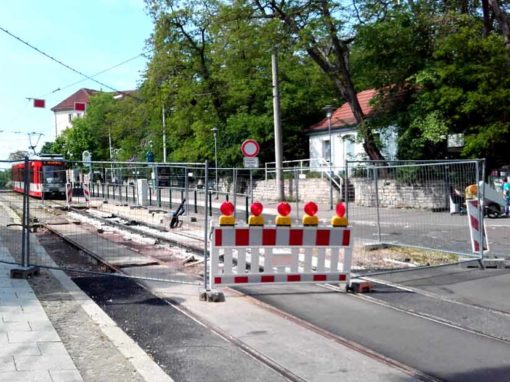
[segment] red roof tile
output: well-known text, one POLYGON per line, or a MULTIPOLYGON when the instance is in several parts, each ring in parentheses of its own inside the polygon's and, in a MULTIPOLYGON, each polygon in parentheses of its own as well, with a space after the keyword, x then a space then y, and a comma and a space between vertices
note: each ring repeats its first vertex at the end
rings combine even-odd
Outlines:
POLYGON ((62 101, 51 109, 53 112, 64 110, 75 110, 75 102, 88 104, 91 96, 99 92, 99 91, 91 89, 83 88, 77 91, 67 98, 62 101))
MULTIPOLYGON (((356 125, 357 123, 349 104, 346 101, 342 106, 333 112, 331 120, 331 128, 338 128, 356 125)), ((370 100, 376 95, 377 91, 374 89, 370 89, 358 93, 357 96, 364 115, 368 115, 373 111, 373 107, 370 104, 370 100)), ((319 122, 307 128, 309 132, 315 131, 319 131, 328 129, 328 118, 324 118, 319 122)))

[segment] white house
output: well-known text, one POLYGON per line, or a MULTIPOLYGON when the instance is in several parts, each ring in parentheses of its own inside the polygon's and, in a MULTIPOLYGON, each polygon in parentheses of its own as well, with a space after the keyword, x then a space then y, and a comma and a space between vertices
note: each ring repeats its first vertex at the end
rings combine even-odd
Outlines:
MULTIPOLYGON (((346 160, 361 160, 368 159, 362 146, 362 141, 358 138, 357 125, 356 120, 348 103, 344 103, 341 107, 332 112, 330 121, 328 117, 309 127, 307 134, 309 137, 310 167, 315 168, 329 166, 330 157, 332 159, 331 166, 338 172, 344 168, 346 160)), ((386 128, 384 133, 380 137, 383 146, 382 152, 386 159, 391 160, 396 158, 396 152, 397 148, 396 144, 397 136, 395 129, 390 128, 386 128)), ((363 112, 366 116, 370 116, 373 110, 370 100, 377 94, 376 90, 370 89, 358 93, 358 99, 363 112)))
POLYGON ((82 88, 77 91, 62 101, 51 109, 54 113, 55 123, 55 136, 58 137, 63 131, 71 126, 71 122, 74 118, 79 117, 85 113, 86 106, 89 104, 90 97, 98 93, 97 90, 82 88))

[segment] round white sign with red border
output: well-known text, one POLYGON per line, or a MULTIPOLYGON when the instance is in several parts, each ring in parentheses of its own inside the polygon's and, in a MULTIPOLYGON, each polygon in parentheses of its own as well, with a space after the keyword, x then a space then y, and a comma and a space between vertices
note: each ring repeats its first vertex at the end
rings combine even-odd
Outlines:
POLYGON ((244 156, 247 157, 252 158, 257 156, 260 150, 260 146, 259 145, 255 140, 251 139, 248 139, 243 142, 241 146, 241 150, 244 156))

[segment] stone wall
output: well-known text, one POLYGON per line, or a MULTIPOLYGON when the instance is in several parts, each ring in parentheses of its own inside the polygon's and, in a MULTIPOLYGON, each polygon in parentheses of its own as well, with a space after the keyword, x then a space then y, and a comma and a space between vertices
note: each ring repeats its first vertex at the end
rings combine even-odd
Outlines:
MULTIPOLYGON (((299 200, 304 202, 313 201, 319 204, 325 204, 329 203, 329 192, 330 188, 329 181, 325 179, 311 178, 313 179, 299 179, 298 191, 299 195, 299 200)), ((279 193, 277 188, 276 179, 264 181, 257 181, 253 191, 254 195, 254 199, 261 200, 266 200, 277 201, 279 193)), ((285 196, 287 200, 296 200, 296 185, 294 179, 285 179, 284 182, 285 196)), ((337 189, 333 188, 333 199, 335 202, 339 199, 340 195, 337 189)))
MULTIPOLYGON (((448 208, 449 198, 447 185, 442 181, 432 181, 426 184, 398 182, 394 180, 379 180, 377 185, 379 197, 379 207, 402 208, 409 208, 430 209, 435 210, 448 208)), ((376 196, 375 181, 366 179, 352 178, 349 180, 354 187, 355 193, 355 204, 361 206, 376 207, 376 196)))
MULTIPOLYGON (((434 181, 424 184, 419 183, 415 184, 400 182, 393 180, 378 180, 379 206, 391 208, 413 208, 435 210, 440 210, 448 208, 448 194, 446 184, 442 181, 434 181)), ((329 181, 325 179, 313 179, 299 179, 299 201, 313 201, 319 204, 329 204, 329 181)), ((376 190, 374 181, 363 178, 350 178, 350 193, 354 192, 354 199, 349 202, 359 206, 376 207, 376 190)), ((254 189, 254 198, 258 200, 269 200, 274 201, 278 199, 276 179, 264 181, 256 181, 254 189)), ((287 178, 284 182, 285 188, 285 195, 288 200, 296 200, 296 189, 295 180, 287 178)), ((340 192, 334 187, 333 199, 335 203, 340 200, 340 192)))

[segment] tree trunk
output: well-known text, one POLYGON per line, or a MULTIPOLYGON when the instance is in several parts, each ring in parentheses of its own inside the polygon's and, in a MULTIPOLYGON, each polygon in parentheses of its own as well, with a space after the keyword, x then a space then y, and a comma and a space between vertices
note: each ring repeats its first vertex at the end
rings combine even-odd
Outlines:
MULTIPOLYGON (((301 37, 306 39, 308 47, 306 49, 307 53, 318 65, 333 81, 340 95, 350 106, 355 119, 358 125, 358 130, 364 141, 363 146, 368 157, 372 160, 385 160, 376 143, 375 139, 371 130, 365 122, 365 117, 361 107, 352 81, 352 77, 348 67, 348 48, 347 43, 338 38, 337 28, 331 16, 328 0, 319 0, 323 20, 324 24, 328 31, 331 42, 331 48, 332 52, 331 57, 328 53, 321 49, 319 44, 311 33, 305 33, 306 37, 301 37)), ((304 27, 300 26, 292 14, 287 13, 281 5, 285 3, 278 3, 274 0, 270 0, 269 6, 277 17, 297 36, 303 36, 304 27)), ((258 0, 254 0, 258 7, 264 14, 264 6, 258 0)))
POLYGON ((484 37, 488 36, 492 30, 492 26, 490 14, 490 10, 488 2, 488 0, 482 0, 482 8, 484 24, 484 37))
POLYGON ((510 49, 510 28, 508 23, 508 19, 504 11, 500 7, 497 0, 488 0, 488 4, 489 4, 500 26, 502 34, 505 39, 505 44, 507 49, 510 49))

